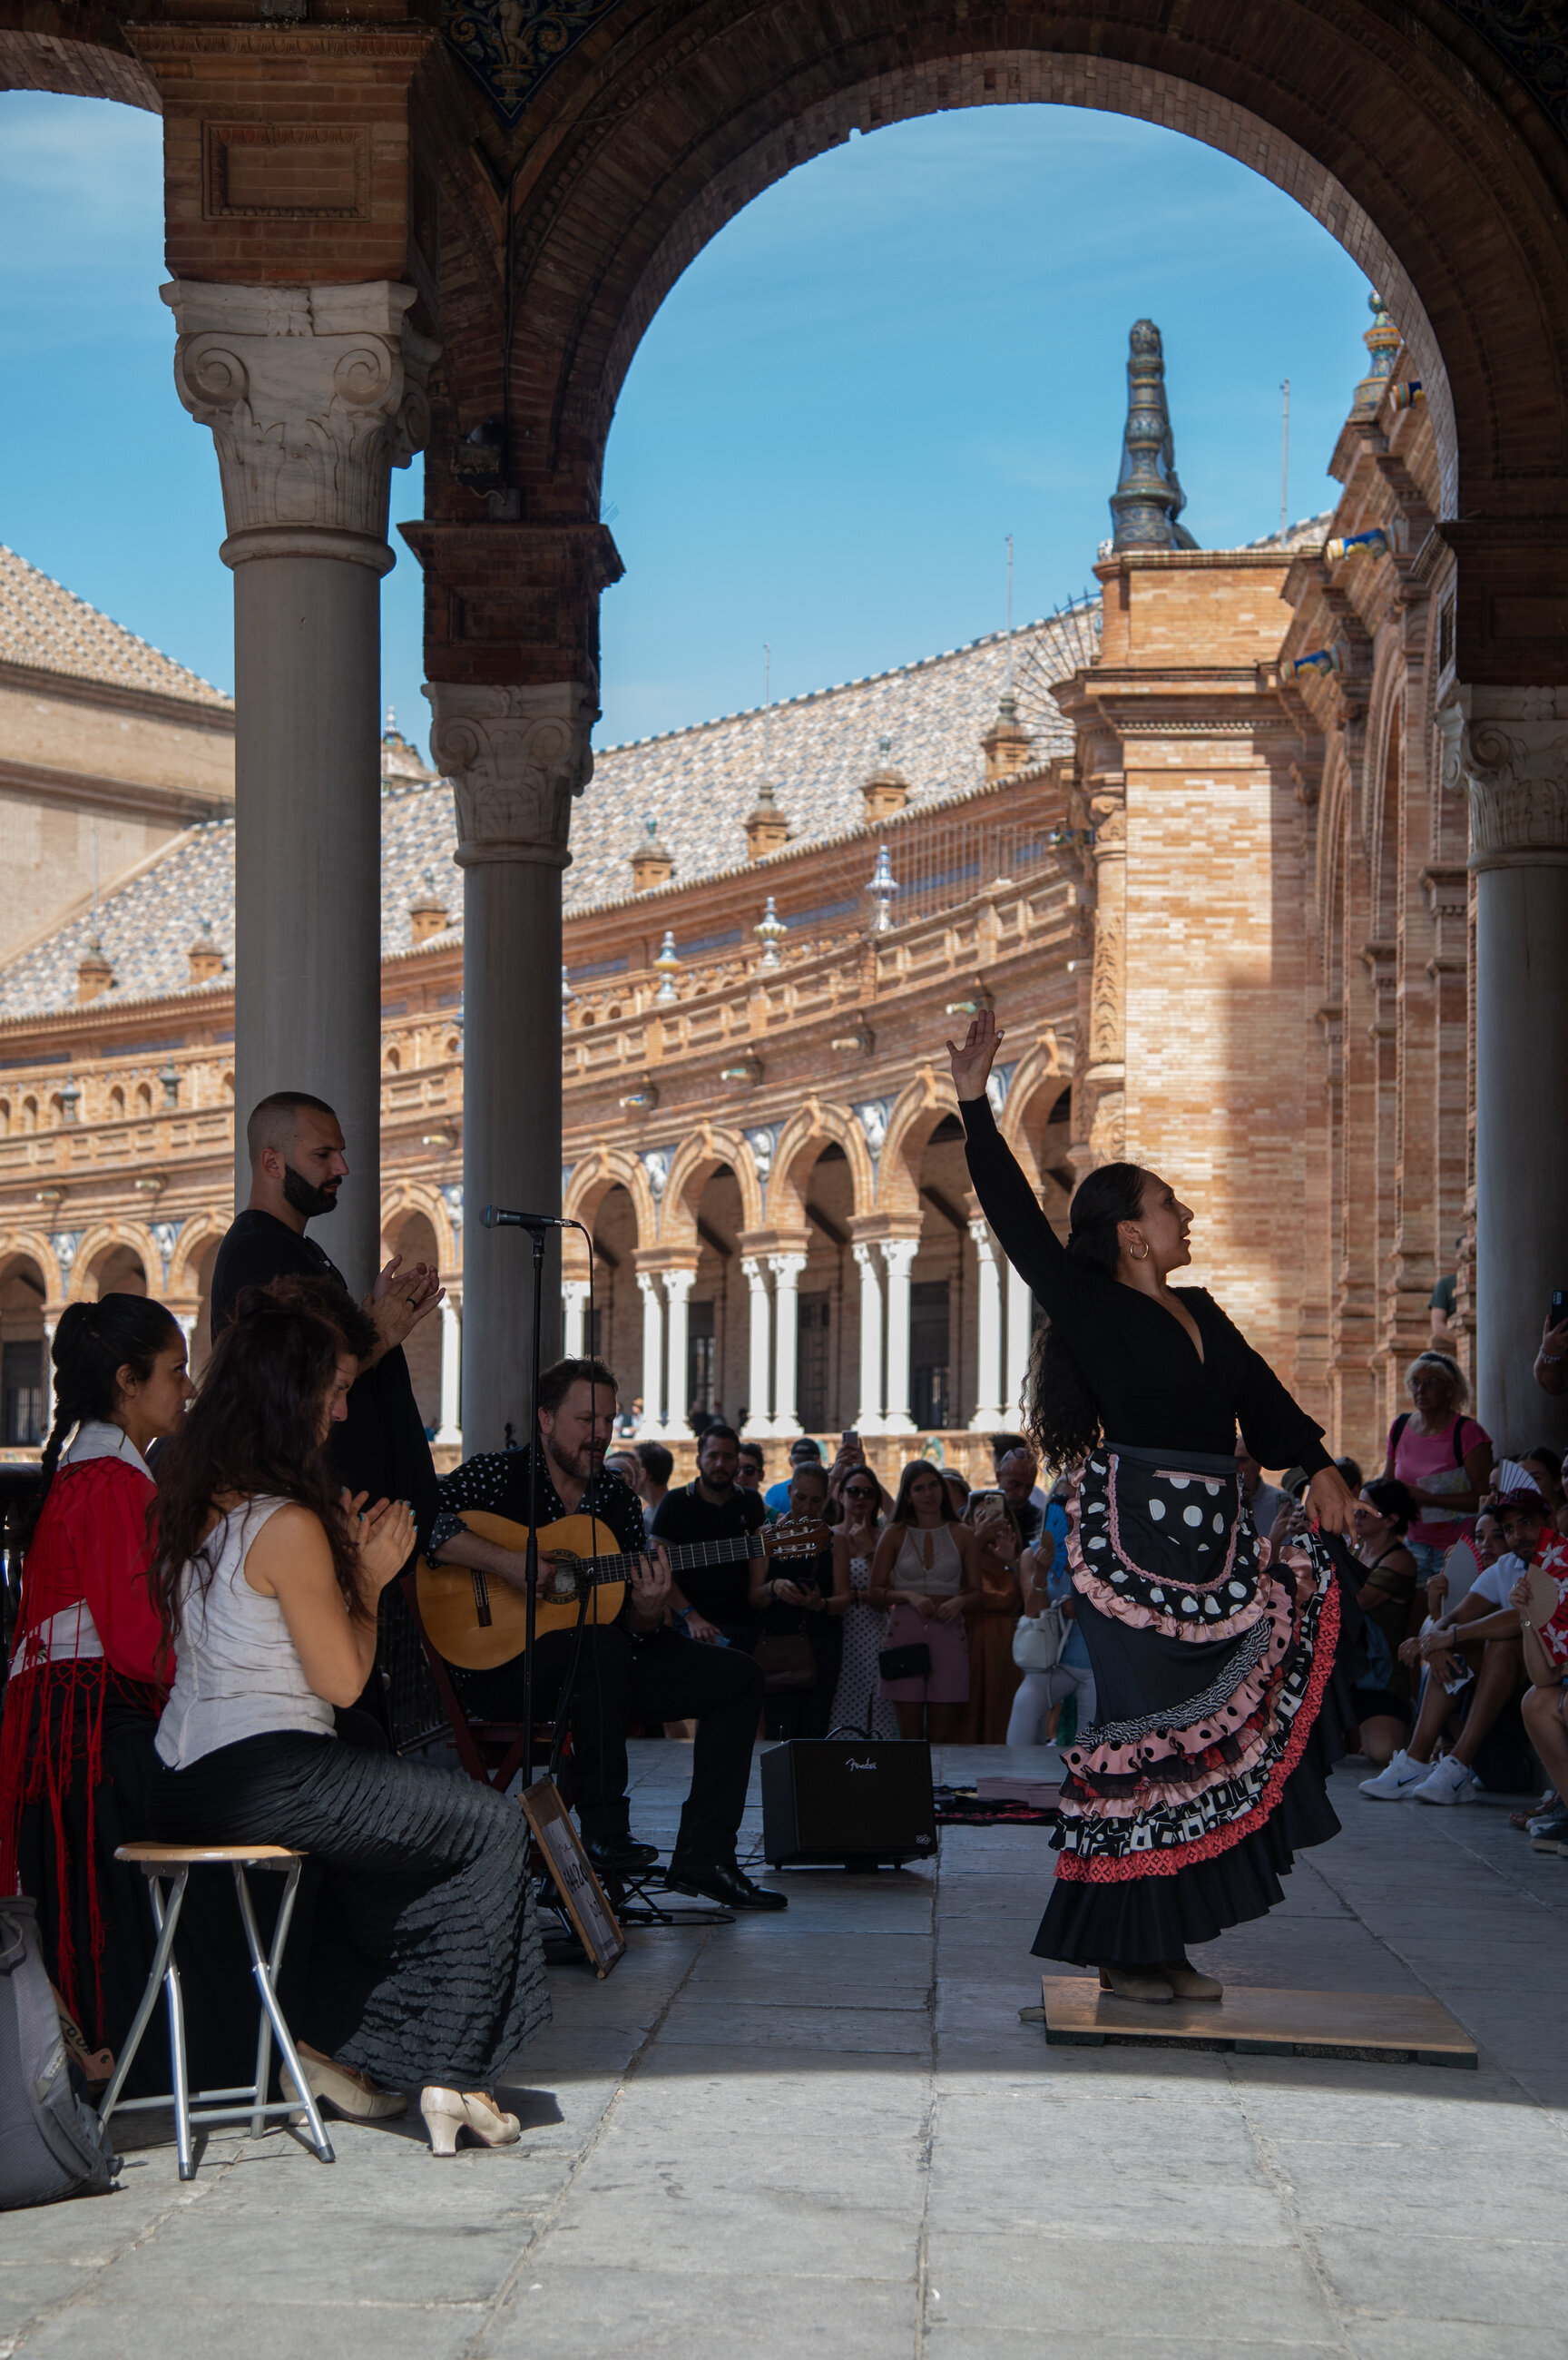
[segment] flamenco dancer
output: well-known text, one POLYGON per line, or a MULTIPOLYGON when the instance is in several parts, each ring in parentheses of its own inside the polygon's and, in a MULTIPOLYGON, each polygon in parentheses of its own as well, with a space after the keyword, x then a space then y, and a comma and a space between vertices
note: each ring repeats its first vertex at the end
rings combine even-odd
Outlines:
POLYGON ((1072 1199, 1070 1240, 1062 1246, 995 1124, 985 1086, 1003 1035, 984 1009, 950 1053, 974 1186, 1003 1249, 1049 1315, 1031 1363, 1031 1430, 1047 1463, 1071 1469, 1068 1549, 1077 1619, 1094 1667, 1099 1719, 1066 1751, 1056 1877, 1033 1953, 1098 1968, 1102 1988, 1127 2000, 1220 1999, 1221 1983, 1191 1966, 1186 1950, 1277 1906, 1295 1852, 1339 1832, 1324 1778, 1342 1745, 1329 1690, 1345 1608, 1326 1535, 1350 1530, 1354 1501, 1312 1421, 1204 1289, 1170 1287, 1170 1274, 1188 1263, 1189 1212, 1161 1178, 1127 1162, 1088 1174, 1072 1199), (1238 1422, 1250 1451, 1269 1466, 1304 1466, 1314 1524, 1270 1565, 1241 1498, 1234 1447, 1238 1422))

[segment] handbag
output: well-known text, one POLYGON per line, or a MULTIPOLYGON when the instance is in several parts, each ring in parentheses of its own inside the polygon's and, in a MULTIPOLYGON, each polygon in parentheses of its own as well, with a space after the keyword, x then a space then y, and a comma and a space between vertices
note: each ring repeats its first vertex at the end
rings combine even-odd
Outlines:
POLYGON ((881 1678, 889 1682, 909 1679, 928 1679, 931 1671, 931 1656, 929 1643, 916 1642, 878 1651, 878 1666, 881 1678))
POLYGON ((766 1691, 769 1693, 811 1689, 817 1683, 816 1659, 810 1637, 803 1631, 791 1634, 765 1636, 757 1641, 753 1658, 763 1672, 766 1691))
POLYGON ((1018 1618, 1012 1639, 1013 1664, 1022 1672, 1047 1671, 1057 1667, 1070 1634, 1061 1601, 1049 1605, 1039 1616, 1018 1618))

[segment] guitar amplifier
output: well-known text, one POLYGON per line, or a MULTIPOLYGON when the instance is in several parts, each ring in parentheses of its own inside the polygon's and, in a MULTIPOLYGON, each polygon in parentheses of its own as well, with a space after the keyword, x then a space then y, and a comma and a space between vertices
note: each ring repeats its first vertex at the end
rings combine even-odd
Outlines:
POLYGON ((760 1767, 764 1818, 764 1851, 768 1865, 840 1864, 848 1867, 933 1857, 937 1847, 930 1743, 923 1741, 850 1741, 836 1739, 788 1741, 763 1754, 760 1767))

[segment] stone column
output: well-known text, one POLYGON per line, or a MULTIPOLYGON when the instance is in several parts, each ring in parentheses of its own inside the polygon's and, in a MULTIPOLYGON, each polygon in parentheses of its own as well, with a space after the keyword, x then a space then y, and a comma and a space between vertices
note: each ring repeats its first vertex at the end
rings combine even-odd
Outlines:
POLYGON ((785 1253, 769 1257, 775 1282, 775 1384, 773 1434, 782 1438, 792 1438, 801 1432, 798 1411, 799 1278, 806 1264, 805 1254, 785 1253))
POLYGON ((670 1268, 663 1273, 668 1306, 668 1402, 664 1428, 666 1437, 689 1438, 691 1430, 687 1415, 688 1348, 688 1301, 696 1273, 695 1269, 670 1268))
POLYGON ((888 1238, 880 1241, 887 1275, 887 1400, 883 1429, 888 1435, 908 1435, 916 1432, 910 1407, 910 1312, 912 1264, 920 1248, 918 1238, 888 1238))
POLYGON ((1444 740, 1444 784, 1465 790, 1470 809, 1470 869, 1477 879, 1475 966, 1476 1415, 1495 1439, 1512 1448, 1530 1434, 1561 1444, 1568 1434, 1568 1400, 1548 1398, 1533 1382, 1532 1368, 1551 1292, 1568 1284, 1568 687, 1460 689, 1439 715, 1444 740))
POLYGON ((748 1287, 749 1332, 748 1384, 748 1415, 743 1430, 744 1439, 764 1439, 772 1437, 774 1429, 769 1413, 770 1335, 769 1330, 770 1309, 765 1270, 759 1257, 744 1256, 740 1264, 748 1287))
POLYGON ((586 1351, 586 1323, 590 1289, 588 1280, 566 1279, 562 1281, 563 1323, 562 1352, 566 1357, 582 1358, 586 1351))
POLYGON ((52 1428, 55 1414, 55 1398, 52 1349, 59 1316, 57 1311, 53 1317, 46 1316, 43 1324, 41 1366, 42 1417, 43 1438, 46 1443, 52 1428))
POLYGON ((446 1447, 462 1446, 461 1406, 462 1318, 461 1306, 449 1292, 441 1302, 441 1335, 440 1421, 435 1441, 446 1447))
POLYGON ((1007 1266, 1007 1379, 1005 1390, 1005 1423, 1018 1430, 1025 1430, 1025 1399, 1033 1334, 1033 1295, 1028 1284, 1009 1262, 1007 1266))
MULTIPOLYGON (((546 1215, 559 1211, 561 1199, 561 1076, 560 1048, 561 872, 567 864, 570 807, 592 773, 589 734, 595 708, 594 694, 583 683, 507 687, 431 682, 425 688, 434 711, 431 754, 454 788, 459 835, 455 858, 464 871, 464 966, 463 1191, 468 1213, 465 1250, 464 1436, 468 1453, 501 1448, 506 1422, 526 1434, 532 1262, 525 1232, 485 1229, 478 1216, 487 1203, 546 1215)), ((560 1350, 561 1301, 558 1235, 553 1233, 545 1262, 542 1350, 546 1366, 560 1350)))
POLYGON ((857 1240, 852 1250, 860 1273, 860 1404, 856 1419, 857 1429, 863 1437, 883 1434, 882 1298, 876 1244, 857 1240))
POLYGON ((416 290, 384 279, 346 286, 240 286, 178 280, 160 290, 178 320, 175 383, 182 405, 214 435, 228 530, 219 554, 234 572, 236 742, 235 1086, 238 1203, 249 1194, 243 1126, 251 1105, 275 1088, 302 1087, 332 1102, 343 1126, 352 1176, 331 1229, 331 1251, 355 1289, 367 1287, 379 1261, 380 876, 379 579, 396 561, 387 537, 390 468, 408 464, 428 429, 425 379, 439 349, 407 324, 416 290))
POLYGON ((1004 1386, 1001 1292, 997 1251, 985 1220, 977 1218, 968 1225, 977 1255, 976 1339, 977 1343, 976 1405, 969 1426, 973 1432, 993 1432, 1002 1427, 1004 1386))
POLYGON ((663 1308, 657 1273, 638 1270, 637 1276, 643 1301, 642 1381, 643 1417, 637 1430, 637 1438, 661 1438, 663 1431, 662 1411, 664 1349, 663 1308))

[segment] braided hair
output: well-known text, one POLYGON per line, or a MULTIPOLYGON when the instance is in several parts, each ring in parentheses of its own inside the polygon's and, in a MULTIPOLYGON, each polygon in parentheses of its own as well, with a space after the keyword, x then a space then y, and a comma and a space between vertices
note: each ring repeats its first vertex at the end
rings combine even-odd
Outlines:
POLYGON ((159 1357, 181 1334, 172 1314, 158 1300, 113 1291, 95 1303, 78 1302, 68 1305, 59 1319, 52 1345, 55 1416, 41 1459, 42 1484, 28 1504, 23 1526, 23 1546, 29 1545, 59 1466, 61 1450, 76 1428, 86 1422, 111 1422, 120 1392, 119 1372, 127 1367, 137 1380, 147 1381, 159 1357))
MULTIPOLYGON (((1035 1331, 1026 1389, 1027 1428, 1046 1466, 1053 1470, 1079 1464, 1103 1437, 1100 1415, 1079 1364, 1049 1320, 1035 1331)), ((1142 1166, 1124 1161, 1098 1166, 1086 1176, 1073 1197, 1066 1252, 1075 1262, 1115 1279, 1120 1254, 1119 1223, 1138 1219, 1149 1175, 1142 1166)))

